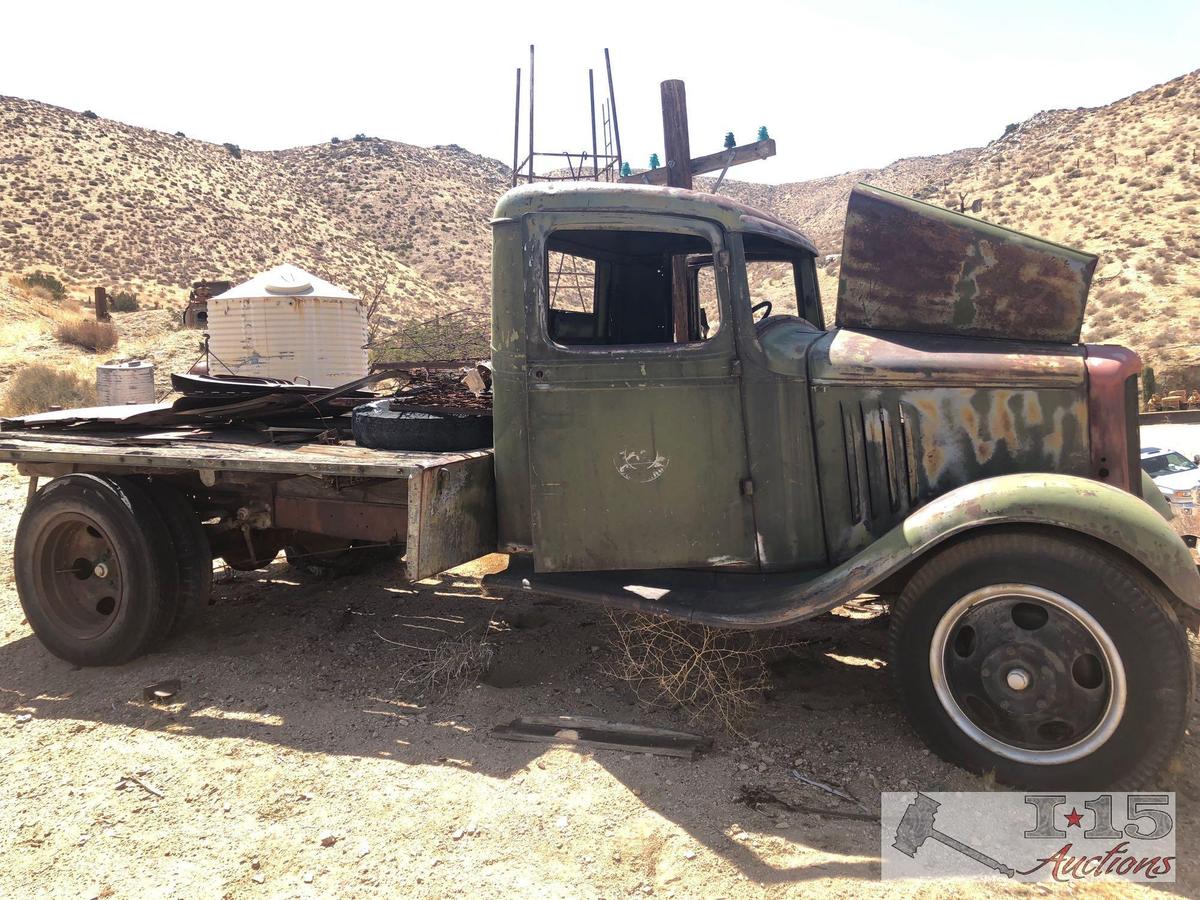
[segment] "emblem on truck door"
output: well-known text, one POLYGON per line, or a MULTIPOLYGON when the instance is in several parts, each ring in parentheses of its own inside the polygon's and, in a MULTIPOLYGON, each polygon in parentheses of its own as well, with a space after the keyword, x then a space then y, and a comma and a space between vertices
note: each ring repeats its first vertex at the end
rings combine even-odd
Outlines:
POLYGON ((659 478, 665 471, 670 461, 668 457, 645 450, 621 449, 614 455, 614 464, 619 475, 628 481, 640 483, 649 483, 659 478))

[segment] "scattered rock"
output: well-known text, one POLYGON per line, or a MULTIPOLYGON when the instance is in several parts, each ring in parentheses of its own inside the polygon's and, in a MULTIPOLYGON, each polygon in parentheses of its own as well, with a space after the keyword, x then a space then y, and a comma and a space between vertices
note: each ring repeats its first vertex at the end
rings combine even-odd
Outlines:
POLYGON ((326 830, 320 833, 319 838, 321 846, 326 847, 331 847, 337 843, 338 837, 331 831, 326 830))

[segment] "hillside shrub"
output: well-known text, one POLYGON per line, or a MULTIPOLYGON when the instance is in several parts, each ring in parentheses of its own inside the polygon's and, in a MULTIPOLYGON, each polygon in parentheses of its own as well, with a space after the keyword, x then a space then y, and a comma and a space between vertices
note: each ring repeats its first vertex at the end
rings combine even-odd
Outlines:
POLYGON ((118 339, 118 334, 114 324, 107 322, 98 322, 93 319, 83 318, 73 318, 60 321, 55 330, 55 335, 60 341, 74 345, 93 352, 101 352, 109 350, 116 346, 118 339))
POLYGON ((82 116, 87 119, 98 119, 98 115, 93 111, 91 109, 83 111, 82 116))
POLYGON ((55 301, 61 301, 66 295, 65 287, 60 280, 50 274, 38 271, 24 277, 21 281, 21 285, 36 296, 55 301))
POLYGON ((73 372, 56 370, 43 364, 34 363, 20 369, 8 380, 8 388, 2 404, 3 414, 9 416, 25 415, 48 410, 53 407, 71 408, 96 405, 95 386, 73 372))
POLYGON ((110 299, 110 307, 113 311, 120 312, 133 312, 139 310, 139 302, 136 293, 129 291, 122 290, 112 295, 110 299))
POLYGON ((241 147, 228 141, 222 145, 234 159, 240 159, 242 155, 241 147))

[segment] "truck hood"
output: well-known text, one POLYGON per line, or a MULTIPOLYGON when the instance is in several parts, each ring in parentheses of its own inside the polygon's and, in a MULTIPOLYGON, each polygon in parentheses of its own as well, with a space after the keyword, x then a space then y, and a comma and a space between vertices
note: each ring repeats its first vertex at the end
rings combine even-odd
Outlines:
POLYGON ((851 191, 845 226, 835 322, 841 327, 1070 344, 1079 341, 1096 256, 861 183, 851 191))

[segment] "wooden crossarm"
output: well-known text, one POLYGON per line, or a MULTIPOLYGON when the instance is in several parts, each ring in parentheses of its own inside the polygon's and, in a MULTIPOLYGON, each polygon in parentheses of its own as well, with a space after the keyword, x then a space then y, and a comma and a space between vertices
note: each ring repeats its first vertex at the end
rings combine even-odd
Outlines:
MULTIPOLYGON (((691 176, 720 171, 726 168, 770 157, 776 155, 776 145, 774 139, 767 139, 691 159, 691 176)), ((651 184, 663 185, 667 183, 667 167, 655 169, 621 178, 622 183, 651 184)))

